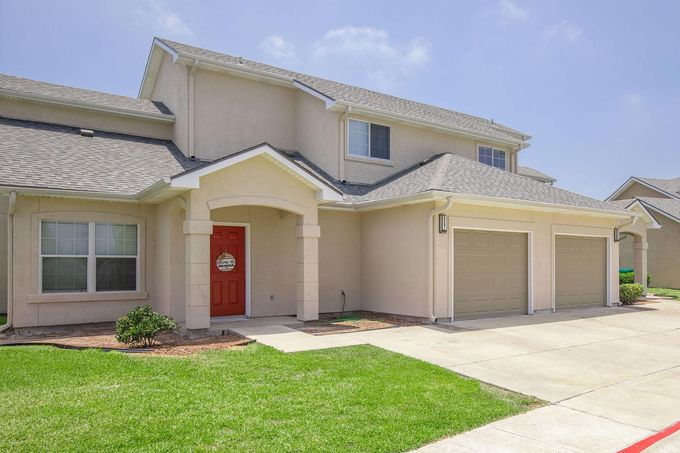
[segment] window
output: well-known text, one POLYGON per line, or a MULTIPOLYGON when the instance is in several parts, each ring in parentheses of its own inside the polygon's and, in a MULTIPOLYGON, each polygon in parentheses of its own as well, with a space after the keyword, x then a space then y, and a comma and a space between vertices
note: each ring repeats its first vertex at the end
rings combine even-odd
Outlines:
POLYGON ((379 125, 363 121, 349 119, 349 144, 348 151, 350 155, 386 159, 390 159, 390 127, 379 125))
POLYGON ((506 170, 506 151, 485 146, 479 146, 479 162, 501 169, 506 170))
POLYGON ((89 222, 73 222, 41 221, 40 251, 41 255, 41 288, 43 293, 74 292, 137 291, 138 243, 138 225, 113 224, 89 222))

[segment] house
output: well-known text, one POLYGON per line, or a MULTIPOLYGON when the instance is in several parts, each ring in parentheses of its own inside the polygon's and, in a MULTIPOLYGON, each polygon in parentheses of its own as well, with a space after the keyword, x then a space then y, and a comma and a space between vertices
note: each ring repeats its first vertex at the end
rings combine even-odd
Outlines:
POLYGON ((647 247, 648 269, 654 287, 680 288, 680 178, 664 179, 646 178, 632 176, 607 199, 625 208, 637 205, 644 208, 653 216, 657 223, 657 228, 649 231, 647 242, 643 243, 639 237, 628 236, 621 241, 620 248, 620 266, 624 268, 635 267, 634 249, 640 247, 647 247))
POLYGON ((618 249, 614 229, 642 228, 652 222, 646 214, 563 190, 518 174, 519 155, 528 145, 529 135, 493 121, 158 38, 154 38, 137 99, 2 75, 0 81, 0 180, 6 242, 7 305, 10 322, 17 327, 112 321, 136 305, 148 303, 192 329, 208 328, 215 317, 295 315, 301 320, 315 320, 320 314, 359 309, 434 320, 526 313, 582 306, 609 306, 618 302, 618 249))

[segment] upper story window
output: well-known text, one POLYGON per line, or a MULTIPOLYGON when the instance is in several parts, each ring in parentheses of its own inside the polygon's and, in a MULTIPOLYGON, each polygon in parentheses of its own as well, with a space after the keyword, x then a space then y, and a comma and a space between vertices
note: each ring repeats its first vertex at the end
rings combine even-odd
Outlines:
POLYGON ((491 147, 485 146, 479 146, 479 162, 504 170, 506 170, 507 166, 506 151, 501 149, 496 149, 491 147))
POLYGON ((42 293, 73 292, 136 291, 138 284, 138 225, 133 225, 85 222, 62 222, 45 220, 41 222, 40 230, 41 280, 42 293))
POLYGON ((349 119, 349 142, 348 151, 350 155, 383 159, 390 159, 390 129, 389 127, 358 120, 349 119))

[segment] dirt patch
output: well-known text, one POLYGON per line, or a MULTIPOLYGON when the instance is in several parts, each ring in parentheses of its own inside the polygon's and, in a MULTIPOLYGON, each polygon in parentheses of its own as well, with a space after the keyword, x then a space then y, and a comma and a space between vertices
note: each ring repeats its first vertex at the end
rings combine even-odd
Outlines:
MULTIPOLYGON (((1 341, 0 345, 33 344, 43 344, 59 346, 70 348, 95 348, 109 350, 115 350, 128 349, 128 347, 116 340, 113 328, 79 328, 69 332, 59 332, 54 334, 18 335, 9 335, 1 341)), ((154 355, 170 355, 177 356, 188 355, 202 351, 228 349, 247 345, 253 341, 236 334, 230 333, 217 336, 210 336, 192 337, 178 332, 159 334, 156 345, 148 349, 130 349, 139 353, 154 355)))
POLYGON ((338 317, 309 322, 302 324, 296 324, 289 326, 295 329, 313 335, 323 335, 347 333, 382 329, 406 326, 422 325, 422 322, 386 315, 361 313, 338 317))

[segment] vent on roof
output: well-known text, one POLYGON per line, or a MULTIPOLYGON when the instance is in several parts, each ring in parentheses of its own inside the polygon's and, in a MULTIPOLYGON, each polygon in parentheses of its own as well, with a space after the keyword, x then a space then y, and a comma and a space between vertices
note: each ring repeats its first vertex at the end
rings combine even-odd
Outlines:
POLYGON ((242 56, 241 58, 239 55, 238 59, 238 63, 239 65, 243 65, 244 64, 244 60, 242 56))
POLYGON ((80 135, 84 137, 94 137, 94 131, 89 129, 82 129, 81 127, 80 131, 80 135))

